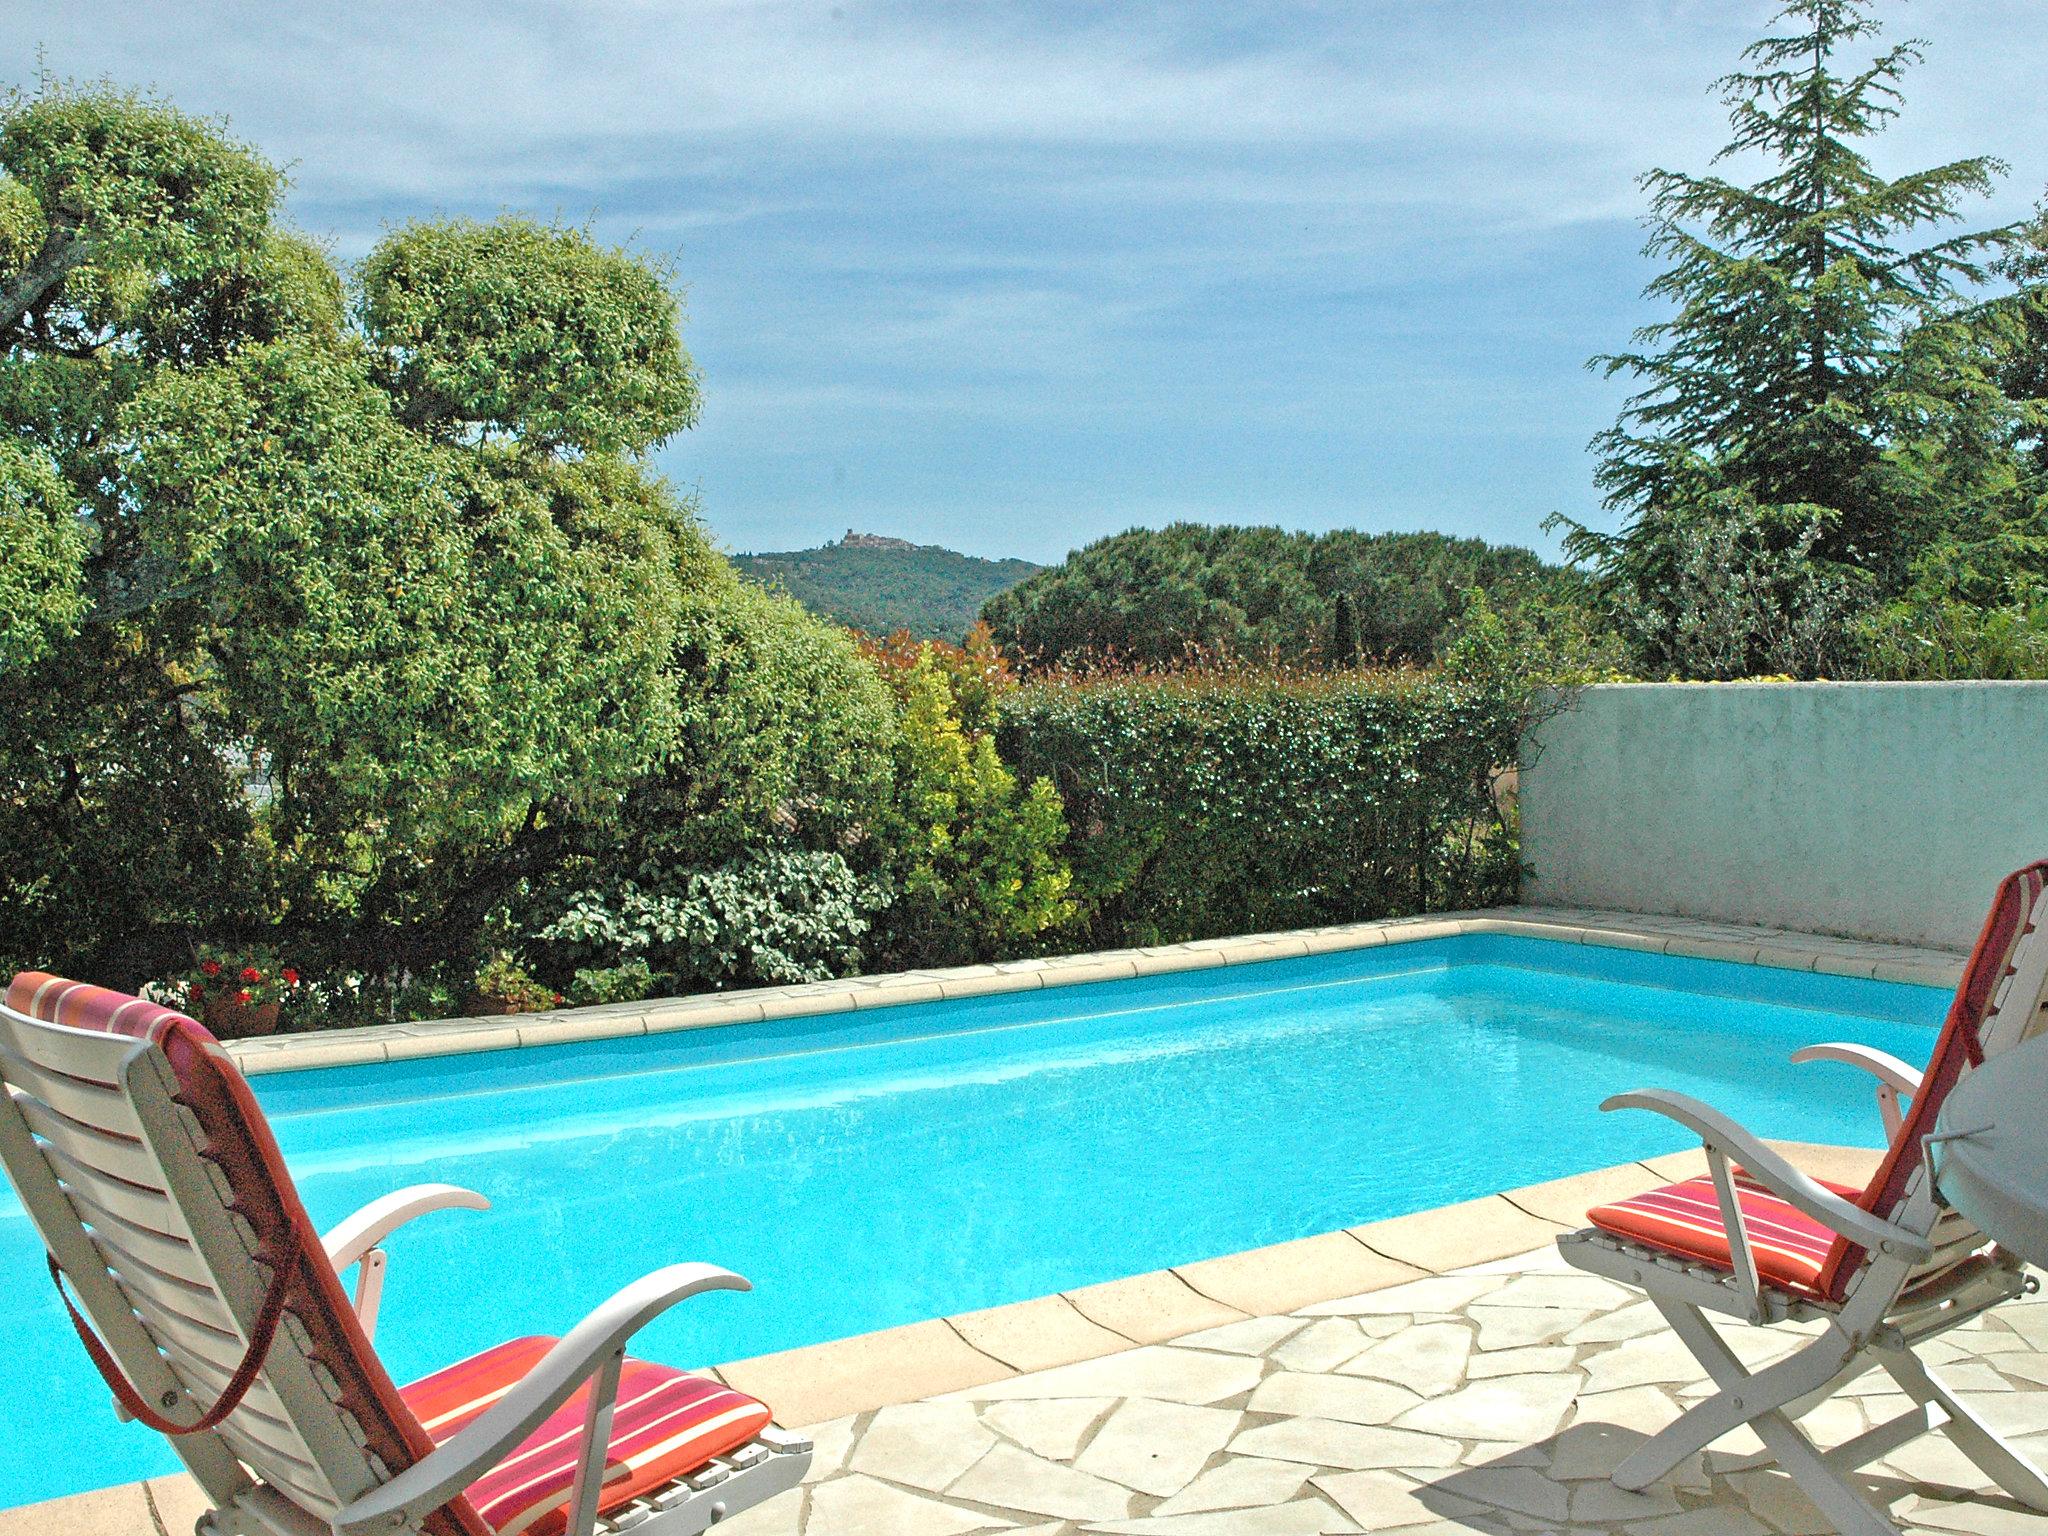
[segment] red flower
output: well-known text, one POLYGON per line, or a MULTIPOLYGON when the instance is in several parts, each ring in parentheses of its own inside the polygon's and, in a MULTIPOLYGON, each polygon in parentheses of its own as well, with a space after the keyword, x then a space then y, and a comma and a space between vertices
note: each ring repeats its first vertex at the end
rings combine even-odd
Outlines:
POLYGON ((299 974, 294 968, 286 967, 280 971, 281 978, 287 986, 295 986, 299 984, 300 978, 299 974))
POLYGON ((236 994, 236 1004, 245 1006, 250 1004, 253 1000, 253 995, 249 990, 245 989, 240 991, 236 994))
POLYGON ((222 970, 222 966, 218 961, 210 960, 201 961, 200 969, 203 975, 210 977, 218 976, 222 970))
POLYGON ((256 983, 262 980, 262 972, 254 966, 247 966, 240 972, 240 979, 247 983, 256 983))

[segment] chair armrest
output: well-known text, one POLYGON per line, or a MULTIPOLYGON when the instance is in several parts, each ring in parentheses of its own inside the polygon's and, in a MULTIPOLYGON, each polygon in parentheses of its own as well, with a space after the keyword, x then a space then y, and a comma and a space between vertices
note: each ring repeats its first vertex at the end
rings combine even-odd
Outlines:
POLYGON ((472 1423, 407 1470, 333 1514, 331 1523, 341 1536, 367 1536, 419 1518, 448 1502, 498 1462, 622 1350, 626 1341, 647 1323, 682 1300, 708 1290, 746 1290, 752 1287, 743 1277, 709 1264, 689 1263, 660 1269, 622 1288, 572 1329, 518 1382, 472 1423))
POLYGON ((419 1216, 436 1210, 459 1208, 488 1211, 491 1202, 478 1193, 453 1185, 433 1183, 406 1187, 368 1203, 324 1234, 321 1241, 337 1273, 358 1261, 396 1229, 419 1216))
POLYGON ((1815 1061, 1832 1061, 1859 1067, 1899 1093, 1910 1096, 1919 1092, 1922 1085, 1922 1074, 1899 1059, 1883 1051, 1850 1042, 1828 1042, 1805 1047, 1793 1053, 1790 1059, 1794 1064, 1815 1061))
POLYGON ((1876 1077, 1880 1116, 1889 1140, 1896 1140, 1903 1128, 1905 1113, 1900 1101, 1902 1095, 1909 1099, 1920 1091, 1922 1076, 1908 1065, 1887 1053, 1849 1042, 1831 1042, 1802 1048, 1790 1057, 1793 1063, 1821 1060, 1839 1062, 1859 1067, 1876 1077))
POLYGON ((1916 1262, 1932 1257, 1933 1246, 1919 1235, 1874 1216, 1817 1183, 1728 1117, 1689 1096, 1664 1090, 1645 1090, 1613 1096, 1601 1104, 1603 1111, 1633 1108, 1658 1112, 1696 1132, 1707 1148, 1739 1163, 1746 1173, 1814 1221, 1866 1248, 1916 1262))

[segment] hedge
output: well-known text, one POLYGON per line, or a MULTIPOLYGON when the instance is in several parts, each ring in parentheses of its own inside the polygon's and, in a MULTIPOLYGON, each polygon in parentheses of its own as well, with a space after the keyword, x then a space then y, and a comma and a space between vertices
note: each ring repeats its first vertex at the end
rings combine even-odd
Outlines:
POLYGON ((1301 676, 1252 673, 1063 678, 1027 683, 1003 701, 999 750, 1020 779, 1048 776, 1065 801, 1077 918, 1060 936, 1069 950, 1155 943, 1482 906, 1514 899, 1519 872, 1512 805, 1500 792, 1502 771, 1514 765, 1530 694, 1520 683, 1448 668, 1432 672, 1354 672, 1301 676))

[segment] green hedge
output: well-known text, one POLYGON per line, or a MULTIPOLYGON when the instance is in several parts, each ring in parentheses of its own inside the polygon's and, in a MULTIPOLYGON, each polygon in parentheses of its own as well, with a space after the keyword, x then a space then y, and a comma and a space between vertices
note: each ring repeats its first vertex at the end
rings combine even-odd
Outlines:
POLYGON ((1005 699, 998 733, 1002 756, 1020 778, 1050 777, 1065 801, 1077 919, 1060 937, 1070 950, 1165 942, 1485 905, 1513 899, 1519 875, 1512 812, 1496 792, 1500 770, 1515 763, 1527 689, 1454 667, 1431 673, 1346 673, 1301 677, 1237 674, 1066 679, 1028 684, 1005 699))

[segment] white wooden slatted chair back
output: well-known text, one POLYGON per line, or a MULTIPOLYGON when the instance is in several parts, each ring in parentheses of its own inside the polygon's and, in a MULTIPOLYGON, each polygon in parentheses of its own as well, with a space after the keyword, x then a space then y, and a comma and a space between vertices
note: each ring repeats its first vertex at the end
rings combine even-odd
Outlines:
MULTIPOLYGON (((308 1514, 323 1520, 432 1449, 363 1338, 245 1085, 216 1042, 183 1016, 91 987, 68 999, 28 995, 19 981, 0 1010, 0 1157, 111 1362, 145 1408, 183 1427, 199 1422, 227 1390, 250 1349, 274 1284, 283 1286, 275 1335, 247 1393, 217 1426, 172 1441, 218 1505, 251 1485, 237 1461, 308 1514)), ((412 1527, 442 1536, 486 1536, 487 1528, 461 1500, 412 1527)))

